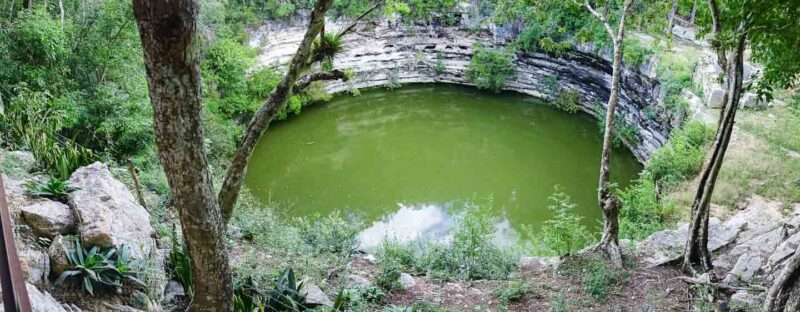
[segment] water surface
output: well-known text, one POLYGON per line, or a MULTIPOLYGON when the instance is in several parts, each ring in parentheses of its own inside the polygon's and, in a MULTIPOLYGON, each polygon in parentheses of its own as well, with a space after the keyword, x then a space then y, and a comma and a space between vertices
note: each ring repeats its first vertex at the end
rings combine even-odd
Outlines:
MULTIPOLYGON (((394 90, 372 90, 358 96, 340 95, 327 103, 306 108, 300 115, 275 124, 268 130, 254 151, 245 182, 252 192, 264 201, 277 201, 288 216, 306 216, 340 211, 364 222, 368 228, 361 235, 363 246, 370 247, 387 235, 403 240, 439 238, 444 236, 463 202, 475 199, 483 203, 490 197, 499 241, 515 240, 523 224, 539 225, 552 216, 548 199, 557 185, 573 199, 587 226, 596 227, 601 216, 595 197, 602 138, 595 120, 586 114, 570 114, 559 111, 536 99, 515 93, 496 94, 465 87, 442 85, 413 85, 394 90)), ((625 186, 642 168, 629 151, 617 148, 611 158, 612 180, 625 186)))

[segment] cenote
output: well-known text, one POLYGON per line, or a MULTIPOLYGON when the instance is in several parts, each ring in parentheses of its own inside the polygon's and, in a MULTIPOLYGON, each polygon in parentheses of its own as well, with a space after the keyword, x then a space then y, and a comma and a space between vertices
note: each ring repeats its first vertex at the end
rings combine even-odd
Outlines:
MULTIPOLYGON (((359 96, 341 95, 324 104, 308 107, 298 116, 274 124, 261 140, 252 157, 245 184, 260 200, 277 202, 287 216, 325 215, 337 211, 363 222, 366 229, 361 233, 362 247, 369 248, 388 236, 399 240, 434 239, 443 237, 466 202, 476 201, 488 206, 497 230, 498 241, 509 242, 518 239, 523 225, 537 226, 552 216, 549 198, 557 186, 570 196, 590 230, 598 226, 601 215, 596 203, 596 187, 602 138, 596 120, 584 113, 572 114, 560 111, 535 98, 514 93, 490 93, 466 87, 447 85, 412 85, 393 90, 373 90, 364 92, 359 96)), ((611 158, 612 180, 623 187, 635 178, 642 167, 628 150, 618 147, 611 158)))

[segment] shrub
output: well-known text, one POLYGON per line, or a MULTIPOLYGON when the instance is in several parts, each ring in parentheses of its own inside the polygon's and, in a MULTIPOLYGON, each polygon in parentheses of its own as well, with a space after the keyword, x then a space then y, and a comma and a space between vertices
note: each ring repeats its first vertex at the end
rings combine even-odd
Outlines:
POLYGON ((376 284, 384 290, 388 291, 392 291, 402 289, 402 285, 398 282, 401 274, 401 268, 400 264, 389 258, 385 258, 385 260, 378 262, 378 266, 380 270, 376 276, 376 284))
POLYGON ((41 197, 47 198, 63 202, 65 202, 67 195, 78 189, 71 186, 67 181, 54 177, 47 180, 47 182, 43 183, 36 181, 32 181, 25 184, 26 190, 26 194, 30 196, 41 197))
POLYGON ((656 191, 655 183, 650 174, 645 172, 640 178, 636 180, 629 186, 622 190, 618 190, 618 195, 623 207, 620 212, 620 237, 638 240, 642 239, 655 232, 662 230, 664 227, 664 213, 658 200, 658 195, 656 191))
POLYGON ((793 95, 792 95, 788 102, 787 106, 790 112, 796 116, 796 117, 800 117, 800 91, 796 91, 798 92, 793 95))
MULTIPOLYGON (((612 139, 612 143, 614 147, 621 147, 626 142, 630 144, 634 144, 638 142, 638 130, 632 125, 626 123, 624 119, 617 113, 614 118, 612 126, 614 130, 614 136, 612 139)), ((598 102, 595 104, 598 115, 598 126, 601 134, 605 134, 605 126, 606 110, 604 106, 598 102)))
POLYGON ((361 227, 359 223, 355 223, 350 220, 344 220, 337 211, 325 217, 319 218, 313 221, 301 218, 296 221, 299 229, 300 238, 309 246, 314 246, 314 251, 319 254, 336 254, 348 256, 354 253, 358 244, 357 237, 361 227))
POLYGON ((563 111, 567 112, 571 114, 577 113, 580 109, 579 102, 580 98, 580 94, 578 92, 571 90, 566 90, 568 91, 561 92, 556 100, 553 102, 555 107, 563 111))
POLYGON ((509 283, 506 287, 493 290, 493 295, 498 299, 501 304, 507 304, 511 302, 516 302, 520 301, 527 296, 536 295, 536 291, 530 283, 524 280, 514 280, 509 283))
POLYGON ((603 302, 607 300, 610 292, 628 281, 628 273, 620 269, 616 269, 603 258, 603 256, 596 254, 588 254, 588 255, 570 258, 558 268, 569 276, 580 277, 585 292, 595 300, 599 302, 603 302))
POLYGON ((473 47, 473 55, 470 63, 466 71, 467 78, 479 88, 491 90, 498 93, 503 87, 507 79, 515 74, 513 62, 513 54, 509 51, 486 48, 478 44, 473 47))
POLYGON ((654 52, 650 49, 642 46, 640 41, 636 39, 626 39, 623 45, 623 59, 627 66, 638 67, 642 65, 647 58, 651 56, 654 52))
POLYGON ((310 311, 319 306, 319 304, 309 303, 302 293, 304 281, 297 281, 294 271, 290 268, 286 268, 275 281, 273 289, 265 294, 260 293, 251 285, 235 289, 234 305, 236 311, 246 312, 253 311, 294 311, 299 312, 306 311, 310 311))
POLYGON ((659 187, 669 187, 690 177, 697 173, 702 165, 705 157, 706 147, 713 139, 714 133, 713 129, 700 122, 694 121, 690 121, 678 130, 674 131, 666 144, 655 152, 645 166, 645 170, 651 174, 653 179, 657 182, 659 187))
POLYGON ((474 202, 468 202, 463 214, 457 217, 456 224, 452 233, 452 239, 451 243, 430 242, 423 244, 385 242, 378 251, 379 261, 384 261, 396 263, 403 269, 410 270, 436 280, 462 280, 505 279, 516 267, 518 258, 516 250, 494 246, 491 239, 494 229, 491 224, 488 216, 482 207, 474 202))
POLYGON ((68 261, 72 268, 62 273, 57 279, 55 283, 58 284, 63 283, 67 279, 79 279, 81 283, 83 290, 94 296, 96 287, 107 288, 114 288, 118 293, 121 292, 124 282, 128 281, 133 282, 138 285, 144 286, 144 284, 136 278, 138 267, 138 261, 132 259, 130 247, 123 245, 118 248, 110 248, 102 251, 97 245, 87 250, 82 248, 79 239, 75 239, 75 250, 64 250, 67 256, 68 261))
MULTIPOLYGON (((569 196, 556 186, 554 192, 549 198, 552 203, 548 208, 555 214, 552 218, 545 221, 539 232, 538 237, 540 237, 538 246, 533 246, 533 250, 538 254, 549 254, 561 256, 566 255, 578 250, 588 244, 591 240, 590 234, 582 224, 582 217, 575 213, 574 209, 578 206, 572 202, 569 196)), ((529 237, 536 237, 531 227, 525 227, 529 237)))
POLYGON ((187 252, 181 247, 174 246, 170 251, 168 258, 168 269, 172 278, 180 283, 183 287, 186 293, 187 297, 191 298, 193 293, 193 286, 194 286, 191 262, 187 252))
POLYGON ((436 62, 433 68, 434 72, 438 75, 443 74, 446 69, 443 62, 443 58, 444 58, 441 52, 437 52, 436 58, 436 62))

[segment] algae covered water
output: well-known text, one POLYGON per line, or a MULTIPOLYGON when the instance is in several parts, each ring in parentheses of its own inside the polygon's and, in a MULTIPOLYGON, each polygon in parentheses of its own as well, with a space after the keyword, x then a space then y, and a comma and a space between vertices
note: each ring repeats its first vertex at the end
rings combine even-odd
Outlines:
MULTIPOLYGON (((326 103, 306 108, 300 115, 274 124, 261 140, 251 159, 245 184, 260 200, 278 202, 287 216, 323 215, 337 211, 364 222, 367 228, 361 234, 362 246, 373 246, 386 236, 404 240, 440 238, 446 233, 459 209, 465 202, 478 201, 489 207, 499 241, 509 241, 518 238, 522 224, 537 226, 552 216, 548 198, 557 186, 571 197, 587 226, 595 228, 601 215, 596 203, 599 158, 602 140, 596 120, 585 114, 571 114, 557 110, 538 99, 514 93, 490 93, 466 87, 443 85, 413 85, 394 90, 372 90, 357 96, 341 95, 326 103)), ((618 148, 611 157, 612 180, 623 186, 635 177, 642 167, 628 150, 618 148)))

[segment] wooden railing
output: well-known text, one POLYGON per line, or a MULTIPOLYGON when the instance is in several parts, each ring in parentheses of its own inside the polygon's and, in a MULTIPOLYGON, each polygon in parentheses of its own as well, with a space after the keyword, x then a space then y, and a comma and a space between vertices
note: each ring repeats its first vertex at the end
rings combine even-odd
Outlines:
POLYGON ((3 178, 0 173, 0 235, 2 238, 2 244, 0 244, 0 286, 2 289, 4 311, 9 311, 30 312, 31 309, 25 281, 21 268, 15 245, 14 233, 9 211, 3 178))

